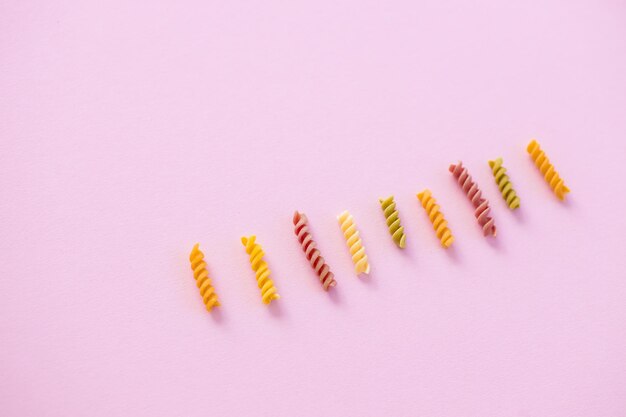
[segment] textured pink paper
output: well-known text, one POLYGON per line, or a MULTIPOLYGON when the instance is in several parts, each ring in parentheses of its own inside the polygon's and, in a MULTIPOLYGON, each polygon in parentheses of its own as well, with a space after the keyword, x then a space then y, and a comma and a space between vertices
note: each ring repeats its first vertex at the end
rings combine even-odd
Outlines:
POLYGON ((0 416, 470 416, 613 417, 626 415, 626 300, 624 191, 626 143, 626 5, 619 1, 452 2, 448 1, 186 2, 122 1, 1 1, 0 9, 0 416), (462 159, 491 203, 499 234, 495 240, 483 238, 468 202, 446 168, 462 159), (295 209, 307 212, 317 242, 339 283, 325 294, 293 236, 291 217, 295 209), (282 298, 268 309, 262 302, 239 237, 257 233, 282 298), (355 216, 373 268, 370 279, 357 279, 335 216, 346 208, 355 216), (192 277, 187 254, 200 241, 223 307, 218 315, 206 313, 192 277), (525 152, 525 145, 536 136, 572 191, 564 205, 554 197, 525 152), (456 236, 454 251, 442 250, 415 193, 430 187, 456 236), (513 215, 500 197, 486 161, 501 155, 521 199, 521 210, 513 215), (397 250, 388 233, 377 199, 394 193, 407 235, 407 250, 397 250))

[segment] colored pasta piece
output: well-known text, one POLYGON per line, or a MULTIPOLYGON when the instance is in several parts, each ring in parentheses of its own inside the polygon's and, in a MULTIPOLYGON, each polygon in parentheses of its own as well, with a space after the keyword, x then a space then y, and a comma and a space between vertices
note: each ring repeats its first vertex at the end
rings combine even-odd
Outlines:
POLYGON ((479 224, 482 227, 484 236, 496 236, 496 227, 493 218, 489 216, 490 212, 490 209, 488 201, 482 197, 482 193, 475 182, 473 181, 466 168, 462 166, 462 161, 457 164, 452 164, 449 166, 449 170, 457 181, 469 199, 475 209, 474 214, 479 224))
POLYGON ((249 256, 251 267, 255 274, 258 286, 261 291, 262 302, 269 305, 273 300, 281 298, 279 294, 278 294, 273 282, 270 278, 270 271, 268 265, 263 259, 264 253, 260 245, 256 241, 256 236, 253 235, 249 237, 242 237, 241 239, 242 243, 245 247, 246 252, 249 256))
POLYGON ((427 189, 417 194, 417 197, 425 210, 432 224, 435 231, 436 235, 440 240, 441 244, 444 248, 450 247, 454 241, 454 238, 450 230, 442 212, 440 211, 440 207, 434 199, 430 190, 427 189))
POLYGON ((379 202, 383 211, 389 231, 395 244, 400 248, 405 248, 406 240, 406 236, 404 232, 404 228, 402 227, 395 201, 393 195, 385 199, 379 199, 379 202))
POLYGON ((520 205, 520 200, 515 191, 509 177, 506 173, 507 169, 503 167, 503 162, 502 158, 496 158, 498 159, 487 161, 490 167, 496 183, 498 186, 501 193, 509 208, 513 210, 517 209, 520 205))
POLYGON ((309 233, 308 220, 305 214, 296 211, 293 217, 294 231, 305 255, 311 266, 315 271, 319 278, 324 290, 328 291, 332 287, 336 286, 336 281, 333 274, 318 250, 310 232, 309 233))
POLYGON ((363 273, 368 274, 370 270, 370 266, 368 262, 368 258, 365 252, 365 248, 362 243, 359 232, 356 227, 353 216, 346 210, 337 217, 340 226, 346 241, 347 246, 352 257, 352 260, 355 266, 355 273, 359 274, 363 273))
POLYGON ((564 200, 566 194, 571 191, 564 183, 563 179, 559 175, 552 164, 547 157, 536 140, 532 140, 527 147, 527 151, 531 157, 534 163, 544 177, 545 180, 552 189, 554 193, 560 200, 564 200))
POLYGON ((204 259, 204 253, 199 249, 199 245, 198 243, 194 245, 189 257, 194 278, 199 289, 206 308, 209 313, 213 308, 221 305, 213 286, 207 270, 207 265, 204 259))

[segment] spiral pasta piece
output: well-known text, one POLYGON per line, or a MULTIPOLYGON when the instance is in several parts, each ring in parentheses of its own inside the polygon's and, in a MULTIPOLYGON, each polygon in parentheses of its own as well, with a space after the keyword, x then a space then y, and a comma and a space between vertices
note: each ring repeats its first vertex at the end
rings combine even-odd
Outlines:
POLYGON ((199 248, 199 244, 196 243, 191 252, 189 258, 193 272, 194 278, 198 287, 207 311, 211 311, 213 308, 221 305, 210 279, 207 269, 207 265, 204 259, 204 254, 199 248))
POLYGON ((346 210, 340 214, 337 218, 344 236, 355 267, 355 273, 359 274, 363 273, 368 274, 370 270, 370 266, 368 262, 368 258, 365 252, 365 248, 362 243, 359 232, 356 227, 353 216, 346 210))
POLYGON ((503 167, 503 162, 502 158, 496 158, 498 159, 487 161, 490 167, 496 183, 498 186, 501 193, 509 208, 513 210, 517 209, 520 205, 520 199, 517 195, 510 180, 508 175, 506 173, 507 169, 503 167))
POLYGON ((258 286, 261 291, 262 302, 269 305, 273 300, 281 298, 279 294, 278 294, 273 282, 270 278, 270 271, 267 263, 263 260, 264 252, 261 247, 256 241, 256 236, 254 235, 248 237, 242 237, 241 239, 242 243, 245 247, 246 252, 249 256, 251 267, 255 273, 258 286))
POLYGON ((336 281, 333 274, 316 246, 308 227, 308 220, 305 214, 296 211, 293 217, 294 231, 305 255, 309 261, 311 266, 317 274, 324 290, 328 291, 332 287, 336 286, 336 281))
POLYGON ((546 181, 552 189, 554 193, 560 200, 564 200, 566 194, 571 191, 564 183, 563 179, 559 175, 552 164, 547 157, 537 141, 533 139, 527 147, 527 151, 530 155, 536 166, 540 171, 546 181))
POLYGON ((395 201, 393 195, 385 199, 379 199, 380 204, 384 214, 388 228, 393 240, 399 248, 405 248, 406 238, 403 227, 402 227, 395 201))
POLYGON ((475 210, 474 214, 479 224, 482 228, 485 236, 491 235, 496 237, 496 227, 493 218, 489 216, 490 212, 490 209, 488 201, 482 197, 482 193, 475 182, 473 181, 466 168, 462 166, 462 161, 457 164, 452 164, 449 166, 449 170, 467 195, 475 210))
POLYGON ((450 230, 442 212, 440 211, 440 207, 436 202, 430 190, 427 189, 417 194, 417 197, 425 210, 432 224, 435 231, 436 235, 440 240, 443 247, 446 248, 450 247, 454 241, 454 238, 450 230))

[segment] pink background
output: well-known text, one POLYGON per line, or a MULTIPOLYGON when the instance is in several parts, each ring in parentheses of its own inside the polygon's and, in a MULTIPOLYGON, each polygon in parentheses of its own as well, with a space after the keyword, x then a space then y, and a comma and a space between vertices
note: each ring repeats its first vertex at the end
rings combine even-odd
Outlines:
POLYGON ((626 416, 626 304, 624 190, 626 143, 626 6, 623 1, 472 2, 410 1, 287 2, 2 1, 0 5, 0 402, 2 416, 564 416, 626 416), (467 202, 447 172, 448 163, 463 159, 491 201, 500 235, 493 241, 483 239, 467 202), (296 208, 308 214, 318 245, 339 279, 335 294, 324 293, 293 237, 291 215, 296 208), (263 246, 282 299, 269 309, 262 302, 239 237, 255 233, 263 246), (335 216, 346 208, 354 214, 371 259, 373 275, 364 281, 355 277, 335 216), (191 275, 187 254, 197 240, 205 252, 223 308, 212 316, 205 311, 191 275), (568 203, 558 203, 530 161, 524 146, 536 136, 572 190, 568 203), (414 193, 431 187, 457 239, 453 251, 442 250, 414 193), (507 210, 490 175, 486 160, 502 155, 521 198, 523 208, 516 215, 507 210), (391 243, 377 199, 394 193, 407 234, 408 249, 402 253, 391 243))

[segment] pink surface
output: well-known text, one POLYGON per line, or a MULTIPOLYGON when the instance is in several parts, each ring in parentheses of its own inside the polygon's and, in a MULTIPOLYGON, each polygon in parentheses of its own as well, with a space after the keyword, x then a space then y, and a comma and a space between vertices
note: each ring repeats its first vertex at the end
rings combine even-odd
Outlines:
POLYGON ((4 0, 0 5, 0 385, 1 416, 567 416, 626 416, 626 303, 624 187, 626 144, 626 6, 621 1, 475 2, 248 2, 23 2, 4 0), (291 216, 296 208, 308 214, 317 243, 339 280, 334 295, 323 293, 293 234, 291 216), (469 204, 446 169, 461 158, 490 200, 498 230, 496 241, 483 238, 469 204), (257 233, 282 298, 270 309, 263 305, 239 237, 257 233), (354 214, 372 263, 371 279, 357 280, 335 217, 346 208, 354 214), (213 317, 204 310, 189 267, 188 254, 196 240, 202 244, 223 308, 213 317), (565 205, 556 200, 528 158, 524 146, 536 136, 572 190, 565 205), (415 193, 431 187, 457 237, 454 251, 441 249, 415 193), (502 156, 522 201, 518 214, 508 212, 491 177, 486 160, 502 156), (398 251, 388 235, 377 199, 394 193, 407 233, 407 251, 398 251))

